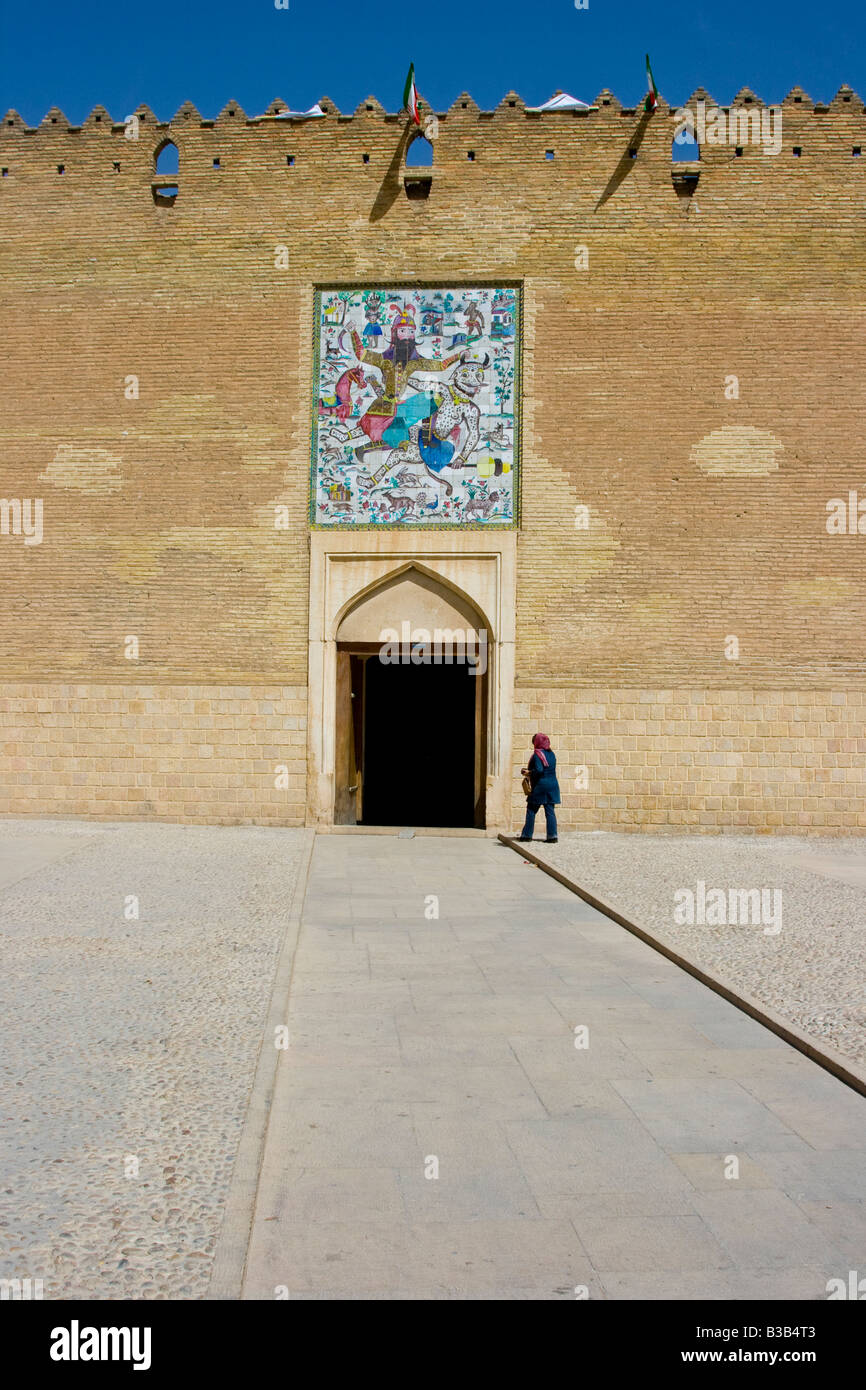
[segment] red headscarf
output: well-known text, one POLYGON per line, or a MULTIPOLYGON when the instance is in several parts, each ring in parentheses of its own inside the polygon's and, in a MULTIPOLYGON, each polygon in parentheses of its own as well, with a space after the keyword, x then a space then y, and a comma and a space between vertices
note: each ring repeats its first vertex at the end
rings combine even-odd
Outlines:
POLYGON ((537 733, 532 740, 533 747, 542 763, 546 768, 549 764, 545 756, 544 750, 550 750, 550 740, 548 736, 541 733, 537 733))

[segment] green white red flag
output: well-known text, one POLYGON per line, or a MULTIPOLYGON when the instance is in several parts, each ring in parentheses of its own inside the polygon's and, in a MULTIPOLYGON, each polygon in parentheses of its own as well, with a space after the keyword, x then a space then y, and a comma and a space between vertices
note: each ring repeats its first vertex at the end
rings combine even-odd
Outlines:
POLYGON ((646 68, 649 90, 645 100, 645 111, 650 112, 656 109, 659 104, 659 96, 650 65, 649 55, 646 53, 646 68))
POLYGON ((418 95, 415 83, 415 75, 414 63, 411 63, 404 88, 403 105, 416 125, 421 125, 418 105, 418 95))

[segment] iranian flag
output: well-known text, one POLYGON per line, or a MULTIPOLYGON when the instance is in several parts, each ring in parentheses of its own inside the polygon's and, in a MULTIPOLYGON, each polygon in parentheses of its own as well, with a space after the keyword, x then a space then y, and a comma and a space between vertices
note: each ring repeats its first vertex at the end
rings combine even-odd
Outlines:
POLYGON ((657 89, 650 65, 649 55, 646 53, 646 68, 649 90, 645 100, 645 112, 653 112, 659 105, 659 97, 657 89))
POLYGON ((404 88, 403 105, 416 125, 420 125, 420 118, 418 106, 418 95, 415 83, 415 76, 414 63, 411 63, 404 88))

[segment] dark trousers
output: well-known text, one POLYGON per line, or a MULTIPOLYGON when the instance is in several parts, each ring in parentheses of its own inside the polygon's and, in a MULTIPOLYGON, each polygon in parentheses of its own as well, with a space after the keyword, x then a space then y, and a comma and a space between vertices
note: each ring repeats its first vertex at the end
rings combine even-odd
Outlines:
MULTIPOLYGON (((545 814, 547 839, 557 838, 557 825, 554 806, 544 802, 543 807, 545 814)), ((521 835, 531 839, 533 835, 537 808, 530 808, 529 802, 527 802, 526 820, 521 835)))

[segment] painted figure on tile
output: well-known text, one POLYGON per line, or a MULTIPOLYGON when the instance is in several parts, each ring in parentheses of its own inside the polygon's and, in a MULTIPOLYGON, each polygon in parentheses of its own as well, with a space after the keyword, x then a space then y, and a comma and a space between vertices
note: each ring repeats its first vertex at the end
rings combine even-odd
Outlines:
POLYGON ((478 304, 476 300, 471 300, 467 306, 465 313, 465 324, 467 333, 470 338, 483 336, 484 332, 484 324, 483 317, 478 304))
POLYGON ((409 527, 511 527, 516 521, 518 428, 516 390, 519 381, 520 297, 516 287, 435 285, 393 286, 382 283, 359 288, 334 287, 317 294, 317 382, 314 397, 311 521, 318 526, 409 527))
POLYGON ((372 291, 366 299, 364 313, 365 311, 366 324, 363 331, 365 345, 371 349, 376 350, 383 335, 381 324, 382 308, 381 297, 376 291, 372 291))
POLYGON ((474 399, 484 384, 484 372, 490 361, 486 352, 482 358, 468 349, 460 355, 460 362, 446 383, 435 386, 429 396, 433 407, 428 415, 410 428, 408 439, 400 442, 388 457, 382 471, 389 471, 400 463, 421 463, 432 478, 445 488, 446 496, 453 492, 452 484, 439 476, 445 468, 456 469, 465 467, 478 442, 480 431, 480 411, 474 399))
POLYGON ((428 409, 427 394, 415 394, 404 400, 411 377, 418 371, 439 373, 458 360, 459 353, 441 360, 420 356, 416 345, 414 316, 410 310, 402 309, 392 322, 390 346, 382 354, 365 347, 356 329, 352 329, 352 345, 359 362, 379 368, 384 379, 384 388, 360 420, 358 429, 349 436, 352 441, 364 435, 374 445, 398 445, 409 437, 410 428, 428 409))

